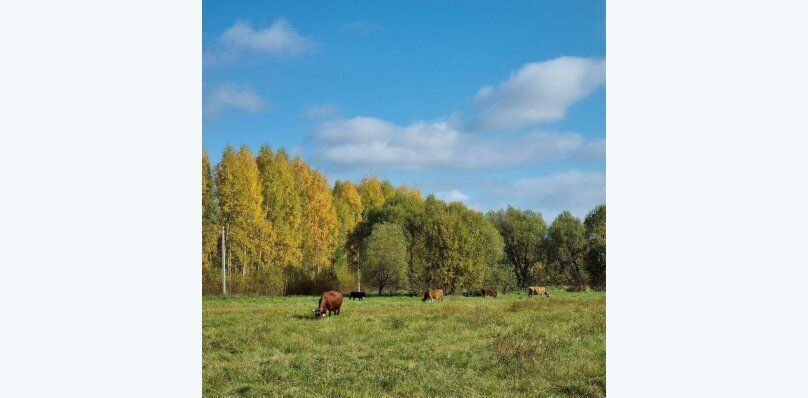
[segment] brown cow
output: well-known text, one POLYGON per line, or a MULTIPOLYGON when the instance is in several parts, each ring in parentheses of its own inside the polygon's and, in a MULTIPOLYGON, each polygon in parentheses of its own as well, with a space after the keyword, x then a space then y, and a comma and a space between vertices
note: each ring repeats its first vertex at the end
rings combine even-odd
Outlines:
POLYGON ((546 288, 542 286, 532 286, 528 288, 528 297, 535 295, 541 296, 543 295, 549 297, 549 293, 548 293, 546 288))
POLYGON ((481 290, 483 297, 490 297, 495 298, 497 297, 497 293, 495 290, 486 288, 484 288, 481 290))
POLYGON ((339 315, 343 297, 342 293, 334 291, 328 291, 323 293, 320 299, 318 307, 314 312, 316 319, 319 319, 326 315, 339 315))
POLYGON ((434 290, 427 290, 424 295, 422 301, 426 301, 428 300, 433 301, 436 299, 440 299, 438 300, 443 301, 443 290, 441 289, 436 289, 434 290))

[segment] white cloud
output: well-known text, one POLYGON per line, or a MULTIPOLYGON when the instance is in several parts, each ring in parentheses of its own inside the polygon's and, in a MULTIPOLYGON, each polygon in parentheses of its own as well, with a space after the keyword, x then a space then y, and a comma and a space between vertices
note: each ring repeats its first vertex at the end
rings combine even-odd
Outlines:
POLYGON ((375 140, 384 140, 394 136, 399 128, 393 124, 380 119, 369 117, 357 117, 350 119, 340 119, 326 122, 321 124, 313 136, 321 142, 342 144, 363 143, 375 140))
POLYGON ((506 80, 495 87, 484 87, 478 91, 473 101, 478 111, 476 126, 481 129, 515 129, 541 122, 555 121, 564 118, 572 105, 590 94, 605 82, 605 61, 590 58, 570 57, 561 57, 552 60, 526 64, 506 80))
POLYGON ((391 166, 403 169, 420 169, 427 165, 448 162, 453 154, 452 149, 460 133, 453 130, 445 123, 427 123, 419 122, 403 127, 379 119, 367 117, 358 117, 351 119, 342 119, 324 123, 314 132, 314 138, 322 144, 317 151, 318 155, 327 161, 343 166, 391 166))
POLYGON ((507 196, 513 195, 533 198, 534 201, 552 204, 560 203, 575 204, 585 204, 602 200, 605 195, 605 175, 599 172, 595 173, 589 172, 570 171, 552 175, 532 178, 522 178, 510 184, 493 188, 492 193, 507 196))
POLYGON ((588 140, 580 134, 568 132, 563 133, 553 132, 534 132, 514 138, 496 140, 492 139, 479 139, 463 147, 464 161, 460 162, 468 168, 492 166, 515 166, 524 164, 545 162, 551 160, 570 158, 602 158, 605 154, 605 140, 601 139, 588 140))
POLYGON ((555 133, 541 132, 505 137, 486 137, 465 133, 448 120, 428 122, 417 122, 403 127, 380 119, 368 117, 358 117, 350 119, 339 119, 323 123, 315 130, 313 137, 318 144, 316 155, 333 164, 344 166, 387 166, 400 169, 418 170, 430 166, 443 166, 466 169, 509 166, 544 162, 549 160, 576 157, 602 157, 605 152, 605 146, 602 139, 589 140, 576 133, 555 133))
POLYGON ((466 201, 469 197, 467 195, 457 190, 450 190, 452 191, 438 192, 434 195, 439 199, 443 200, 447 202, 453 202, 457 201, 462 202, 466 201))
POLYGON ((251 88, 230 83, 223 83, 215 86, 204 95, 204 112, 206 116, 216 116, 228 109, 239 110, 253 113, 258 112, 266 108, 267 104, 265 100, 255 93, 251 88))
POLYGON ((306 109, 304 113, 304 117, 311 120, 318 119, 324 119, 332 117, 339 113, 339 108, 331 104, 321 104, 319 105, 314 105, 310 106, 306 109))
POLYGON ((599 204, 605 203, 605 189, 606 183, 605 174, 601 172, 569 171, 551 175, 533 178, 524 178, 511 182, 494 185, 488 188, 482 196, 489 209, 502 208, 510 204, 523 208, 531 208, 541 211, 548 223, 559 213, 564 210, 569 210, 578 217, 582 217, 590 210, 599 204))
POLYGON ((250 23, 243 21, 238 21, 224 32, 219 39, 219 43, 224 54, 220 54, 220 58, 232 57, 237 53, 244 51, 250 51, 270 54, 278 56, 295 56, 311 50, 313 46, 311 39, 304 37, 297 33, 286 19, 276 19, 268 29, 255 30, 250 23))

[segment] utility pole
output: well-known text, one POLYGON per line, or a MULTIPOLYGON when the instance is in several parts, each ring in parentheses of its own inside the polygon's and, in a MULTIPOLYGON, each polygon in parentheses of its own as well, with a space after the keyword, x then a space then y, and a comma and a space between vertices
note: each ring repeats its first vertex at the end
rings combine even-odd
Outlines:
POLYGON ((222 247, 222 292, 223 296, 227 296, 226 281, 226 252, 225 227, 223 224, 222 229, 222 239, 221 243, 222 247))

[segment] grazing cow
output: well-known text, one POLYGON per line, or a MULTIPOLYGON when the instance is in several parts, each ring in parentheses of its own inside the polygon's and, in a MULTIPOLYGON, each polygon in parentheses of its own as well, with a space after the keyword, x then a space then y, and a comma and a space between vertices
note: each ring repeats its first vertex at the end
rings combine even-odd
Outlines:
POLYGON ((532 286, 528 288, 528 297, 535 295, 541 296, 543 295, 549 297, 549 294, 544 286, 532 286))
POLYGON ((364 292, 351 291, 350 294, 349 300, 353 300, 355 298, 360 299, 358 300, 363 301, 363 299, 366 295, 366 293, 364 292))
POLYGON ((328 291, 323 293, 320 299, 318 307, 314 312, 316 319, 319 319, 326 315, 339 315, 343 297, 342 293, 334 291, 328 291))
POLYGON ((497 297, 497 293, 495 290, 486 288, 484 288, 481 290, 483 298, 484 297, 490 297, 495 298, 497 297))
POLYGON ((434 290, 427 290, 424 294, 422 301, 426 301, 428 300, 433 301, 436 299, 440 299, 438 300, 443 301, 443 295, 444 297, 443 290, 441 289, 436 289, 434 290))

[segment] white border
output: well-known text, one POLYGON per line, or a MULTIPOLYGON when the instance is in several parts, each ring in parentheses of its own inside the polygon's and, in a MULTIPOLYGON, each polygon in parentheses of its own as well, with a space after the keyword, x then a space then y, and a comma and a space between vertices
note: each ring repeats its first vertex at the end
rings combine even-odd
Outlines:
POLYGON ((806 94, 808 84, 806 5, 799 2, 670 1, 664 2, 608 0, 607 9, 607 197, 608 210, 607 393, 613 397, 768 397, 804 395, 803 376, 806 351, 805 283, 808 279, 805 244, 806 208, 806 94))
MULTIPOLYGON (((201 2, 191 1, 97 2, 82 0, 0 3, 0 102, 1 264, 0 372, 6 396, 201 396, 200 206, 201 90, 201 2)), ((747 396, 795 396, 803 393, 802 378, 806 348, 805 296, 806 156, 806 11, 800 2, 781 1, 751 3, 690 1, 666 2, 609 0, 607 6, 607 193, 609 233, 607 387, 612 397, 747 396)))
POLYGON ((0 110, 2 192, 0 196, 2 261, 0 370, 3 396, 100 397, 201 396, 200 158, 201 142, 201 3, 197 1, 77 1, 3 2, 0 6, 0 110))

